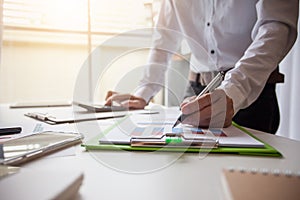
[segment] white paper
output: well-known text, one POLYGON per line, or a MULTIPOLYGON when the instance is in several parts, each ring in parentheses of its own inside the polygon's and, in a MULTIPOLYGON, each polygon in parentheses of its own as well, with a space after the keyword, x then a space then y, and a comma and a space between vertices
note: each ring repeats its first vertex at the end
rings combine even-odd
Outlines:
POLYGON ((100 141, 105 142, 111 141, 113 143, 120 143, 129 144, 131 137, 146 137, 150 136, 155 137, 159 137, 163 134, 168 133, 177 133, 177 129, 183 129, 183 133, 185 137, 190 138, 206 138, 217 139, 219 142, 219 146, 226 147, 264 147, 264 144, 249 135, 238 128, 233 126, 227 128, 210 130, 208 129, 202 129, 203 133, 199 134, 195 134, 195 132, 191 132, 194 128, 190 126, 179 126, 172 130, 172 126, 177 119, 178 113, 173 113, 172 115, 148 116, 140 116, 134 115, 127 117, 127 119, 123 121, 101 138, 100 141), (160 121, 157 119, 160 119, 161 124, 156 123, 160 121))

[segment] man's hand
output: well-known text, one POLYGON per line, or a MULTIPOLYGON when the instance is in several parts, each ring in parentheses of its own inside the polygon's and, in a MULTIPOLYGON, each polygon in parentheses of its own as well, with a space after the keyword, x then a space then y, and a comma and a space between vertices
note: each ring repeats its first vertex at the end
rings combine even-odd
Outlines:
POLYGON ((182 113, 186 115, 193 113, 193 114, 186 118, 182 123, 200 127, 213 128, 227 127, 231 125, 234 112, 232 99, 227 96, 224 91, 220 89, 215 89, 212 93, 208 93, 202 96, 198 99, 192 96, 190 102, 185 101, 180 105, 182 113))
POLYGON ((114 103, 112 102, 116 102, 119 104, 124 107, 135 109, 143 109, 147 104, 147 103, 143 98, 134 96, 130 94, 118 94, 117 92, 109 91, 107 94, 105 101, 106 100, 105 106, 106 105, 110 106, 114 103))

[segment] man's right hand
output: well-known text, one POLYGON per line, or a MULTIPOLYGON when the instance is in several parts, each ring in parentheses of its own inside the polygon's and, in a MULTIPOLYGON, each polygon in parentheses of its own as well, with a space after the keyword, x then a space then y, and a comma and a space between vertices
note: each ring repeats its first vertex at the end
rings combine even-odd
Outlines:
POLYGON ((109 91, 106 96, 106 101, 105 105, 110 106, 114 105, 113 104, 113 102, 117 102, 119 104, 123 107, 125 107, 133 109, 143 109, 147 104, 147 103, 143 98, 139 97, 129 94, 120 94, 116 92, 112 91, 109 91))

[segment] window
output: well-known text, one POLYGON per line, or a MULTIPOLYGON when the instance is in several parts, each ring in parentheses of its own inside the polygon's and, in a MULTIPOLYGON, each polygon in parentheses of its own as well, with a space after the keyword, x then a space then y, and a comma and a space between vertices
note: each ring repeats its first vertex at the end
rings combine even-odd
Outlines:
POLYGON ((43 101, 72 100, 72 90, 78 71, 92 49, 109 37, 119 33, 139 28, 149 27, 153 26, 153 17, 158 7, 159 1, 124 0, 15 0, 3 0, 3 30, 2 55, 0 73, 0 103, 26 101, 34 101, 38 99, 43 101))
MULTIPOLYGON (((152 27, 152 15, 148 13, 152 11, 152 4, 146 3, 145 4, 140 0, 66 0, 4 0, 3 5, 3 17, 4 31, 29 31, 42 32, 71 33, 77 33, 86 34, 90 31, 91 34, 106 34, 111 35, 138 28, 152 27)), ((33 38, 28 37, 27 40, 32 40, 33 38)), ((27 37, 22 37, 23 41, 27 37)), ((15 39, 20 40, 20 38, 15 39)))

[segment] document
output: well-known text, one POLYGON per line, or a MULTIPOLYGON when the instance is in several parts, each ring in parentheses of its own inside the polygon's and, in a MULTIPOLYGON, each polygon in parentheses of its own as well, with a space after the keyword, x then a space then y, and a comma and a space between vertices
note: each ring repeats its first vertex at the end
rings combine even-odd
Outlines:
POLYGON ((126 118, 122 121, 114 126, 110 131, 105 134, 100 138, 99 142, 105 144, 105 143, 120 144, 130 144, 132 138, 146 138, 144 139, 160 138, 166 134, 179 134, 185 138, 190 139, 201 139, 206 140, 210 139, 217 140, 219 147, 264 147, 264 143, 261 142, 252 137, 240 129, 232 125, 228 128, 212 129, 203 129, 201 128, 183 125, 180 125, 174 128, 172 126, 177 118, 175 117, 179 115, 168 114, 170 115, 156 115, 151 118, 144 116, 130 116, 126 118))
POLYGON ((126 111, 104 112, 96 112, 98 113, 87 111, 87 110, 83 108, 80 110, 75 110, 75 111, 71 108, 65 108, 63 109, 58 109, 47 112, 43 111, 37 111, 25 113, 25 116, 53 125, 57 124, 70 123, 85 121, 95 120, 106 119, 123 117, 127 115, 132 113, 139 114, 153 114, 157 113, 156 111, 146 110, 138 110, 126 111))

